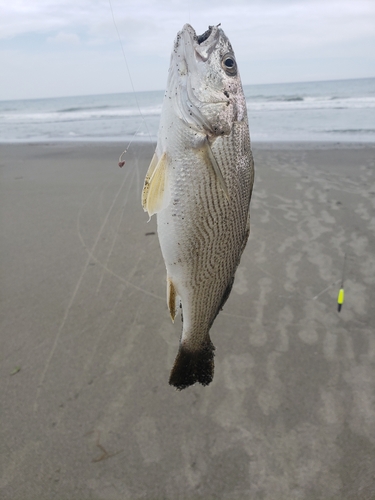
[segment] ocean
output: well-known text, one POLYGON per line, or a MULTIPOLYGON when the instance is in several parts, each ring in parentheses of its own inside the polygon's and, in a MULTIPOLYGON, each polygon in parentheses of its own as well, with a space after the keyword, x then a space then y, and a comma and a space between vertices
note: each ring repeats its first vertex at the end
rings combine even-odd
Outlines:
MULTIPOLYGON (((247 102, 251 141, 324 141, 347 142, 375 142, 375 78, 333 81, 255 85, 245 85, 244 90, 247 102)), ((132 140, 155 140, 157 133, 164 91, 151 91, 147 92, 110 94, 25 100, 0 101, 0 142, 106 141, 116 141, 126 143, 132 140)))

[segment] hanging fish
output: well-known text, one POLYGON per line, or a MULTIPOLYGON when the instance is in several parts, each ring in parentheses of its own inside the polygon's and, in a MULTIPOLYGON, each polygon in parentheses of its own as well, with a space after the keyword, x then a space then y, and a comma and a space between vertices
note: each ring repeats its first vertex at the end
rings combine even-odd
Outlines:
POLYGON ((220 26, 212 26, 199 37, 187 23, 177 35, 171 57, 167 87, 163 104, 156 150, 145 178, 142 196, 142 206, 149 215, 157 214, 158 236, 167 271, 167 304, 173 322, 179 306, 182 310, 183 326, 179 349, 169 380, 170 384, 181 390, 197 382, 205 386, 212 382, 214 370, 214 348, 208 333, 216 317, 230 295, 236 270, 250 233, 249 207, 254 179, 254 164, 251 150, 245 98, 232 46, 220 26))

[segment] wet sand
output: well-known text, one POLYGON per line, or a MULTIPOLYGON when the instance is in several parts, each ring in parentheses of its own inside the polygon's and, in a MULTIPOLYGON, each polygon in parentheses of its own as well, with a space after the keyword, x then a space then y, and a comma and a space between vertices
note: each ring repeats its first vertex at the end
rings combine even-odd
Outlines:
POLYGON ((157 239, 155 219, 148 222, 140 204, 141 186, 154 148, 150 144, 131 146, 122 170, 117 165, 121 144, 0 145, 0 229, 1 301, 0 372, 0 498, 12 500, 43 499, 261 499, 265 500, 318 499, 375 499, 375 145, 305 144, 261 144, 253 145, 257 173, 252 204, 251 237, 238 270, 233 292, 211 331, 216 350, 214 382, 208 387, 195 386, 179 393, 168 385, 168 376, 177 351, 181 322, 171 323, 165 301, 165 271, 157 239), (345 301, 341 314, 337 312, 337 300, 346 252, 345 301))

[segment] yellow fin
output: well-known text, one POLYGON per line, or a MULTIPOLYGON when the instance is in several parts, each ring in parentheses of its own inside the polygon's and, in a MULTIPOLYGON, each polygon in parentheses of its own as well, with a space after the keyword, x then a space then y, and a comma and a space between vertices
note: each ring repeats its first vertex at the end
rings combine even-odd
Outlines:
POLYGON ((142 205, 145 211, 147 211, 150 216, 160 211, 165 205, 166 176, 167 174, 167 156, 165 152, 159 161, 155 152, 145 178, 142 194, 142 205))
POLYGON ((220 185, 228 201, 229 201, 229 194, 227 186, 219 165, 218 164, 213 154, 211 147, 207 138, 207 136, 205 142, 207 149, 208 155, 212 168, 218 179, 220 185))
POLYGON ((170 314, 172 321, 173 322, 174 322, 176 314, 177 306, 177 293, 174 285, 171 279, 167 275, 167 301, 170 314))

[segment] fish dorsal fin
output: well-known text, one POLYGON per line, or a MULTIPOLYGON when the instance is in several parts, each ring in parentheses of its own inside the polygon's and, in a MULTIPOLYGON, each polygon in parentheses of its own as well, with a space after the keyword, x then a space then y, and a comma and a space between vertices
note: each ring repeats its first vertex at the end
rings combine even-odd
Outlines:
POLYGON ((170 314, 173 323, 175 318, 177 309, 177 297, 178 295, 175 287, 172 281, 168 275, 167 278, 167 302, 170 314))
POLYGON ((167 205, 166 192, 167 160, 167 155, 165 152, 159 160, 155 152, 145 178, 142 194, 142 205, 145 211, 147 211, 150 217, 154 214, 159 212, 167 205))
POLYGON ((228 201, 229 201, 229 194, 227 186, 219 165, 218 164, 215 158, 210 145, 207 137, 206 136, 205 143, 205 144, 210 162, 211 165, 215 174, 224 193, 228 201))

